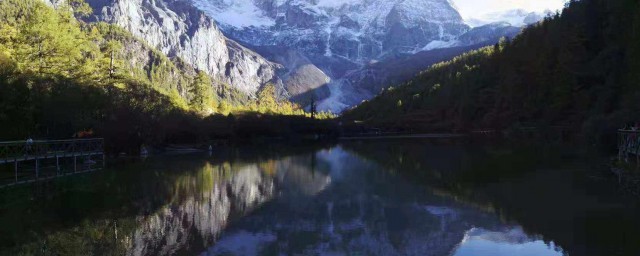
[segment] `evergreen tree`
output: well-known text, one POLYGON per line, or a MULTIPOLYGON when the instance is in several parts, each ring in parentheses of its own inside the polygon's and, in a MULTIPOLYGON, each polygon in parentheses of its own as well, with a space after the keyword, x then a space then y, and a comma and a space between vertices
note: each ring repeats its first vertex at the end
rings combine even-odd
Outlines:
POLYGON ((9 35, 3 37, 3 44, 12 45, 13 51, 10 56, 17 64, 19 71, 37 74, 41 76, 46 75, 58 74, 68 77, 81 77, 93 71, 90 66, 84 65, 87 60, 86 56, 98 50, 95 46, 88 41, 78 22, 73 16, 72 12, 63 8, 57 11, 50 8, 40 1, 34 0, 8 0, 0 2, 0 22, 1 30, 9 31, 9 35))
POLYGON ((189 91, 192 96, 190 103, 191 107, 199 111, 207 111, 208 108, 210 108, 212 101, 212 82, 210 78, 207 74, 202 71, 198 72, 198 73, 190 87, 189 91))
POLYGON ((315 95, 312 95, 311 100, 310 106, 311 118, 314 119, 316 118, 316 108, 315 95))
POLYGON ((523 30, 521 34, 511 40, 505 38, 495 45, 467 53, 446 62, 436 64, 410 81, 384 92, 377 97, 344 114, 347 119, 364 120, 377 126, 405 127, 409 124, 426 130, 445 129, 502 129, 520 126, 557 126, 585 128, 585 132, 594 126, 607 127, 612 134, 627 121, 639 118, 640 87, 637 69, 639 52, 640 2, 631 0, 584 0, 570 2, 561 15, 557 14, 523 30))
POLYGON ((217 112, 218 113, 225 115, 227 115, 230 113, 231 109, 231 108, 230 104, 226 101, 223 100, 218 103, 217 112))
POLYGON ((258 105, 258 111, 262 113, 277 113, 279 105, 276 96, 276 87, 272 84, 267 84, 259 91, 257 95, 258 105))

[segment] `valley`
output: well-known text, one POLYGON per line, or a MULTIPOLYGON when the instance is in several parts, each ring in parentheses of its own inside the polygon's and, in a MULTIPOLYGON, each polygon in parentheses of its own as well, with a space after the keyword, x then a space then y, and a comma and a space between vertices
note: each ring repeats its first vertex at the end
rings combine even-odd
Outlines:
POLYGON ((480 256, 639 255, 640 113, 640 5, 637 0, 541 0, 537 1, 465 0, 0 0, 0 161, 0 255, 399 255, 480 256))

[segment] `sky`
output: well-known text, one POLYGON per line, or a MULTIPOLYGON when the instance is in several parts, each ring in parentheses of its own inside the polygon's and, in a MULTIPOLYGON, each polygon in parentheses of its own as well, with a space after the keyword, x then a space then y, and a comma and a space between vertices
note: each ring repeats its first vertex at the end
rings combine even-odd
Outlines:
POLYGON ((516 9, 523 9, 529 11, 543 11, 547 9, 554 11, 562 8, 566 0, 452 0, 457 6, 459 11, 464 18, 473 18, 480 17, 485 14, 502 11, 516 9))

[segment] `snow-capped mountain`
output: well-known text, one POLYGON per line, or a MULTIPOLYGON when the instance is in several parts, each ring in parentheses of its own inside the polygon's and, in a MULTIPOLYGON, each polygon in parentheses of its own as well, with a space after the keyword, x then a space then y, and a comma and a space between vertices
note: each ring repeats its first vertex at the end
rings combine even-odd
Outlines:
POLYGON ((472 27, 477 27, 493 23, 508 23, 512 26, 518 27, 522 27, 530 25, 536 23, 540 21, 545 17, 552 14, 552 12, 548 10, 543 12, 532 12, 521 9, 513 9, 515 10, 510 10, 490 13, 479 16, 480 17, 470 18, 465 20, 468 25, 472 27))
POLYGON ((297 86, 291 86, 285 81, 285 88, 291 97, 301 103, 307 103, 310 96, 321 100, 320 108, 338 112, 374 96, 376 92, 367 91, 359 86, 360 82, 352 79, 347 83, 342 79, 374 62, 385 61, 427 50, 446 47, 448 43, 460 45, 456 39, 470 29, 449 0, 188 0, 215 20, 226 35, 263 54, 273 61, 288 67, 289 72, 283 77, 291 77, 297 86), (308 87, 300 87, 298 78, 303 78, 308 87), (278 55, 289 56, 284 58, 278 55))
POLYGON ((330 110, 334 112, 340 112, 357 104, 364 100, 370 99, 383 89, 395 84, 399 84, 410 79, 420 72, 436 63, 449 60, 465 52, 494 44, 504 37, 514 38, 523 28, 511 26, 507 23, 494 23, 475 28, 454 39, 447 41, 433 41, 419 51, 415 53, 365 65, 355 70, 350 71, 342 77, 331 82, 326 88, 331 92, 328 98, 320 102, 319 109, 330 110))
POLYGON ((177 57, 194 67, 207 73, 217 81, 229 84, 249 95, 254 95, 260 87, 268 83, 281 84, 278 74, 283 66, 267 60, 261 56, 234 41, 227 38, 218 28, 214 21, 187 2, 182 0, 86 0, 94 10, 93 19, 115 24, 127 30, 153 47, 170 57, 177 57))
POLYGON ((466 32, 469 28, 455 8, 446 0, 192 0, 195 5, 217 21, 225 33, 230 37, 246 44, 257 46, 273 45, 286 46, 299 50, 310 56, 342 57, 357 63, 366 63, 373 59, 381 59, 389 55, 412 52, 422 48, 434 40, 448 41, 466 32))
POLYGON ((512 36, 520 30, 508 24, 497 23, 471 29, 465 22, 449 0, 86 0, 95 9, 95 19, 120 25, 170 57, 178 57, 199 70, 206 71, 215 79, 230 85, 252 96, 266 83, 275 83, 281 95, 306 106, 313 97, 320 103, 320 109, 340 112, 376 95, 379 90, 412 75, 408 70, 415 71, 426 69, 432 64, 471 49, 493 43, 503 36, 512 36), (400 63, 403 70, 384 63, 400 63), (403 75, 391 74, 389 70, 396 70, 403 75), (392 67, 383 70, 378 67, 392 67))
MULTIPOLYGON (((304 105, 310 102, 309 97, 315 97, 319 102, 319 109, 340 112, 376 95, 380 89, 409 78, 413 75, 405 70, 419 71, 427 68, 435 62, 446 60, 465 51, 497 42, 502 35, 512 37, 520 31, 519 24, 534 18, 525 17, 515 26, 509 23, 492 23, 472 29, 465 22, 452 2, 448 0, 187 0, 214 19, 226 35, 267 57, 271 61, 284 65, 289 71, 282 76, 290 82, 284 82, 284 89, 291 98, 304 105), (399 64, 390 66, 384 63, 394 63, 399 64), (397 66, 403 67, 402 71, 397 66)), ((501 20, 517 16, 523 13, 516 12, 501 16, 501 20)))

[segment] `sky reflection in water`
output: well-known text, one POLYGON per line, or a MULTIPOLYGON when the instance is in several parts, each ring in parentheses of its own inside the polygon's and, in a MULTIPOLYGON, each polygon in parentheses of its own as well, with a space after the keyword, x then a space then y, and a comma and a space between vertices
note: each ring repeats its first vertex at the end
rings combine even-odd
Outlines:
POLYGON ((283 165, 278 164, 277 173, 282 186, 279 196, 256 211, 232 224, 221 236, 218 242, 200 255, 288 255, 293 254, 316 255, 439 255, 472 256, 528 255, 545 256, 563 255, 559 249, 525 233, 520 227, 503 223, 495 216, 432 194, 426 189, 410 184, 400 177, 341 148, 319 151, 312 160, 304 161, 288 161, 283 165))
POLYGON ((264 156, 274 150, 253 149, 251 157, 233 148, 228 155, 217 153, 213 157, 197 156, 179 156, 152 158, 111 170, 56 180, 36 189, 27 187, 7 190, 0 197, 0 223, 4 228, 0 232, 0 255, 22 254, 84 255, 95 254, 120 255, 424 255, 444 256, 521 255, 551 256, 562 255, 562 250, 551 243, 547 244, 536 234, 527 234, 517 223, 506 222, 485 207, 457 200, 457 196, 419 181, 434 179, 462 161, 445 158, 458 155, 452 148, 437 146, 428 155, 442 160, 414 161, 387 150, 384 144, 375 146, 361 145, 366 148, 382 150, 382 157, 368 157, 354 147, 339 146, 318 151, 311 149, 264 156), (407 174, 406 164, 412 164, 420 173, 430 171, 429 178, 416 178, 407 174), (382 166, 385 161, 392 161, 391 168, 382 166))

